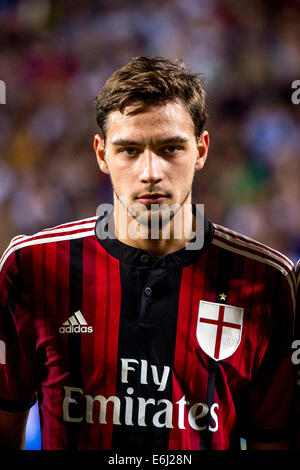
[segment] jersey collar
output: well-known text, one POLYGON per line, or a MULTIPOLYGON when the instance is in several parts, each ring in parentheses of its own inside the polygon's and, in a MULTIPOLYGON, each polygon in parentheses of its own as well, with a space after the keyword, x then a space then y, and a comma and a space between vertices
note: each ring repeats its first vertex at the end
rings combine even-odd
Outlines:
POLYGON ((118 240, 114 235, 112 211, 108 212, 105 220, 103 215, 98 218, 95 225, 95 234, 98 241, 107 253, 120 261, 135 267, 153 267, 154 265, 158 267, 172 267, 188 265, 194 262, 201 254, 205 252, 210 245, 214 234, 214 226, 209 220, 198 211, 194 203, 192 209, 195 215, 203 220, 203 225, 199 224, 199 226, 204 227, 204 231, 203 246, 199 249, 191 249, 183 248, 177 251, 170 253, 159 259, 149 252, 130 246, 118 240), (104 231, 107 235, 105 238, 103 235, 104 231))

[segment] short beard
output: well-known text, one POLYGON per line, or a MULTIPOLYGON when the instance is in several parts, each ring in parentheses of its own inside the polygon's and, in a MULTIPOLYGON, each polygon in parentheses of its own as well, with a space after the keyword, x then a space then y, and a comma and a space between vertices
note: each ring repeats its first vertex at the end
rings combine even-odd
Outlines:
MULTIPOLYGON (((109 168, 106 162, 112 185, 113 191, 117 199, 125 209, 127 212, 137 223, 146 228, 151 229, 151 214, 147 209, 147 213, 144 217, 142 216, 137 216, 134 209, 132 209, 135 205, 128 207, 126 198, 124 198, 118 194, 114 185, 109 168)), ((156 229, 159 231, 173 220, 175 216, 184 205, 189 196, 192 192, 192 186, 191 185, 180 203, 175 203, 170 207, 176 205, 175 210, 168 210, 166 215, 160 214, 158 220, 159 221, 155 221, 157 225, 156 229)), ((194 180, 196 163, 195 164, 194 171, 192 180, 192 184, 194 180)), ((168 196, 172 196, 169 193, 168 196)))
POLYGON ((134 204, 131 206, 126 205, 126 198, 124 198, 118 194, 114 187, 113 188, 114 192, 118 200, 126 210, 129 215, 140 225, 149 230, 153 228, 153 224, 155 224, 155 230, 159 231, 173 220, 176 215, 183 207, 186 201, 191 193, 191 188, 187 191, 185 195, 180 202, 175 203, 170 206, 165 203, 160 205, 158 204, 153 204, 153 208, 147 210, 145 206, 140 203, 134 204))

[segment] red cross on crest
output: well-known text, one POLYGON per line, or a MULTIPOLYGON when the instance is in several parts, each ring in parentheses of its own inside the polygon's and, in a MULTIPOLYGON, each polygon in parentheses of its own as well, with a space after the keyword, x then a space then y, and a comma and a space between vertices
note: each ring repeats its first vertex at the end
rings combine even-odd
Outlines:
POLYGON ((222 360, 232 355, 239 346, 241 339, 243 319, 243 308, 222 304, 204 301, 200 301, 199 306, 198 318, 196 335, 200 347, 211 357, 216 360, 222 360))

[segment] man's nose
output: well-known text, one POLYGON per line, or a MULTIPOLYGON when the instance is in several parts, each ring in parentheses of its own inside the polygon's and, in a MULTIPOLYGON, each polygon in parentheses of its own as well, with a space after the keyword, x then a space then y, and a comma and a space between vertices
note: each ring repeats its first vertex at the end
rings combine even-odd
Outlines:
POLYGON ((156 183, 162 180, 162 163, 160 157, 152 151, 147 149, 144 152, 141 159, 141 165, 140 182, 147 182, 156 183))

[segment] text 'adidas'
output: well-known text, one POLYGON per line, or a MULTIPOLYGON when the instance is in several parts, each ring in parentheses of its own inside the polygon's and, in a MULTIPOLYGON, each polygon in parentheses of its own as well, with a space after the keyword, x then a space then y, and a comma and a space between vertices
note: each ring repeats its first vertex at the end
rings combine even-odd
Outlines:
POLYGON ((88 325, 82 314, 80 310, 76 312, 65 322, 62 324, 64 325, 59 328, 59 333, 92 333, 93 331, 93 327, 88 325))

